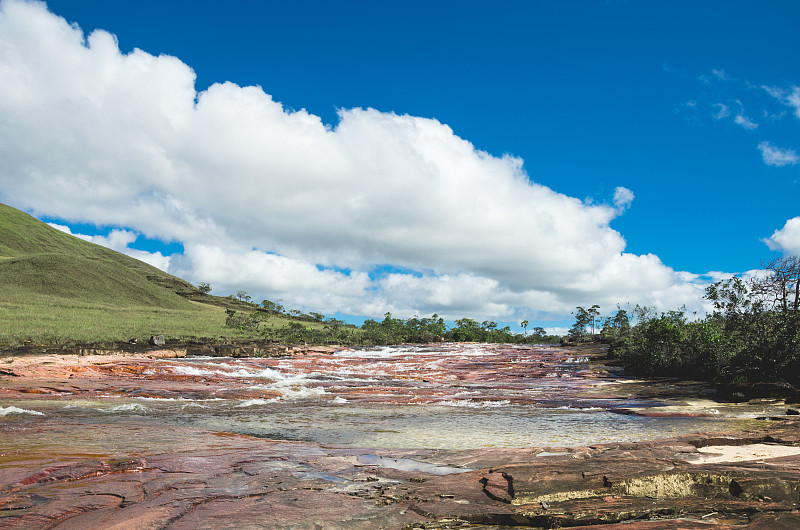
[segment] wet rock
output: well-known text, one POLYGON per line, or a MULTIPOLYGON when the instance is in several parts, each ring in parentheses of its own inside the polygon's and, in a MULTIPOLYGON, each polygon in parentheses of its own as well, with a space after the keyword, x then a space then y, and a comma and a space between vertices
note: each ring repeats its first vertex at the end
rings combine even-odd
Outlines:
MULTIPOLYGON (((758 458, 704 462, 710 446, 800 446, 800 422, 792 417, 743 432, 705 433, 647 442, 599 443, 588 447, 488 448, 454 450, 414 449, 358 449, 301 442, 276 441, 171 423, 170 428, 134 416, 116 421, 111 415, 94 417, 88 421, 51 414, 6 418, 0 425, 0 528, 245 528, 249 527, 304 528, 440 528, 509 526, 611 528, 625 522, 625 529, 799 528, 800 458, 759 453, 758 458)), ((63 358, 44 357, 8 365, 19 377, 4 377, 1 392, 5 403, 22 402, 34 395, 61 404, 67 395, 80 399, 113 396, 161 398, 165 400, 270 397, 252 388, 259 380, 237 375, 231 378, 208 366, 219 361, 196 363, 110 355, 63 358)), ((475 360, 447 360, 446 369, 428 369, 423 378, 435 382, 417 391, 425 364, 391 367, 408 378, 391 383, 411 398, 450 399, 463 388, 440 385, 456 373, 465 379, 478 377, 475 360)), ((529 373, 543 368, 510 350, 498 350, 498 362, 486 363, 487 392, 503 393, 487 384, 490 376, 501 387, 511 387, 520 379, 531 385, 541 381, 529 373)), ((288 365, 319 369, 334 360, 351 369, 369 366, 367 361, 333 359, 328 351, 309 352, 300 358, 238 361, 243 371, 288 365)), ((347 398, 379 403, 385 388, 352 388, 347 398)))
POLYGON ((152 346, 158 346, 160 347, 165 345, 166 341, 164 335, 154 335, 156 336, 151 336, 149 340, 149 344, 152 346))

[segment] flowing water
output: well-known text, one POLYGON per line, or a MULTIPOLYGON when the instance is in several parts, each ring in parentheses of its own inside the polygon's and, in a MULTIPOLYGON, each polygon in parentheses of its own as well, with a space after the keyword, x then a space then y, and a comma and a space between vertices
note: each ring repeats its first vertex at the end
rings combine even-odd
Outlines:
MULTIPOLYGON (((344 350, 335 353, 264 359, 196 358, 147 361, 146 366, 129 366, 118 375, 118 382, 94 391, 0 401, 0 427, 9 422, 34 422, 57 417, 61 422, 118 426, 121 431, 141 425, 162 425, 165 429, 187 427, 246 434, 273 439, 298 440, 353 447, 413 448, 545 447, 664 438, 687 433, 735 428, 759 413, 754 410, 731 412, 708 402, 695 404, 685 413, 657 415, 630 415, 630 410, 657 410, 663 401, 630 398, 612 390, 622 384, 616 376, 590 369, 586 359, 562 348, 464 344, 450 344, 420 347, 396 347, 344 350)), ((110 443, 100 432, 95 443, 110 443)), ((117 436, 116 444, 126 443, 117 436)))

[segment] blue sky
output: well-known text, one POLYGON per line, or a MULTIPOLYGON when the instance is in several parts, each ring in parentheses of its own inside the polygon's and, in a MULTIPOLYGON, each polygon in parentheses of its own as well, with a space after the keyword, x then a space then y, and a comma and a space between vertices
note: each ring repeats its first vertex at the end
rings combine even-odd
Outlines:
MULTIPOLYGON (((114 169, 116 190, 131 185, 126 199, 111 190, 81 198, 82 205, 65 205, 18 182, 33 164, 40 181, 60 184, 93 178, 94 154, 108 147, 86 143, 61 148, 41 147, 64 157, 60 177, 48 176, 42 160, 20 156, 0 174, 0 199, 80 234, 106 236, 97 242, 111 245, 108 230, 117 229, 116 245, 122 250, 161 251, 162 266, 193 281, 210 281, 221 289, 242 289, 266 298, 329 313, 331 308, 361 316, 377 316, 389 309, 400 315, 433 312, 517 323, 522 318, 558 328, 569 321, 569 308, 599 302, 607 312, 617 303, 646 303, 665 310, 684 303, 701 310, 703 282, 756 268, 774 252, 800 252, 800 228, 786 223, 797 217, 800 179, 800 3, 786 2, 47 2, 52 20, 63 17, 86 39, 97 28, 115 35, 120 58, 137 48, 156 59, 170 55, 194 73, 197 96, 226 81, 239 87, 259 86, 287 115, 303 110, 342 137, 340 120, 371 139, 370 127, 450 127, 448 142, 464 140, 491 158, 466 185, 464 234, 427 241, 427 232, 458 231, 458 224, 436 223, 435 207, 415 210, 414 202, 438 201, 459 214, 458 203, 445 198, 459 184, 455 175, 407 179, 424 198, 397 191, 398 206, 382 195, 381 177, 394 182, 420 166, 402 153, 423 151, 427 166, 453 167, 438 148, 388 141, 354 157, 375 170, 340 185, 354 187, 350 195, 383 206, 375 210, 345 209, 334 215, 333 219, 310 215, 318 227, 340 222, 336 214, 360 219, 332 230, 323 241, 290 213, 265 221, 258 208, 280 209, 279 203, 257 204, 257 196, 282 190, 282 179, 304 182, 305 191, 288 190, 286 197, 298 207, 320 210, 326 192, 309 175, 325 168, 309 167, 299 176, 280 176, 286 166, 266 159, 263 173, 248 165, 231 178, 246 191, 227 198, 249 213, 238 220, 229 215, 206 213, 203 198, 189 198, 155 181, 137 190, 140 172, 159 171, 165 163, 144 163, 134 153, 124 167, 114 169), (583 204, 562 220, 538 212, 557 208, 558 197, 536 195, 536 209, 521 201, 502 215, 506 198, 524 196, 528 192, 493 173, 506 154, 522 167, 502 169, 583 204), (152 195, 190 213, 178 219, 159 210, 125 218, 114 205, 152 195), (174 228, 188 219, 220 231, 213 250, 200 247, 189 229, 174 228), (484 225, 512 236, 495 245, 472 219, 496 212, 484 225), (584 270, 579 231, 610 251, 588 250, 584 270), (290 276, 306 264, 329 276, 299 280, 290 276), (553 271, 567 270, 583 280, 554 279, 553 271), (375 285, 374 279, 397 272, 394 282, 375 285), (275 282, 258 282, 265 275, 286 280, 283 288, 275 282), (351 109, 374 109, 372 116, 347 114, 351 109), (506 268, 477 255, 483 248, 506 268), (402 166, 403 172, 389 179, 383 173, 402 166), (574 218, 587 218, 573 227, 563 227, 574 218), (442 177, 442 184, 427 188, 426 182, 442 177), (297 261, 279 264, 270 255, 297 261)), ((119 87, 100 90, 107 98, 53 86, 40 97, 55 106, 48 117, 16 110, 12 120, 62 124, 74 135, 96 123, 63 106, 102 99, 102 116, 126 103, 119 87)), ((182 180, 213 189, 187 145, 171 147, 148 128, 133 136, 148 136, 153 145, 142 151, 164 150, 166 166, 183 168, 182 180)), ((143 109, 171 88, 150 93, 136 85, 153 86, 132 67, 125 78, 143 109)), ((99 53, 76 70, 58 74, 76 80, 107 67, 99 53)), ((7 27, 22 27, 28 14, 8 6, 28 5, 3 1, 7 27)), ((17 45, 53 37, 33 31, 6 34, 17 45)), ((60 53, 43 51, 27 62, 44 66, 60 53)), ((206 151, 224 143, 214 138, 195 139, 206 151)), ((236 124, 236 112, 222 109, 215 116, 236 124)), ((114 130, 141 126, 122 116, 114 130)), ((245 91, 221 98, 239 104, 245 91)))

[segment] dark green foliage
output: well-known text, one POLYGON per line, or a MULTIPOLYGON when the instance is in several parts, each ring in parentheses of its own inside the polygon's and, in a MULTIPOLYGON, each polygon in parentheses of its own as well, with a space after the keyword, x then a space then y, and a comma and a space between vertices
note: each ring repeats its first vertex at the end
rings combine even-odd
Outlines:
MULTIPOLYGON (((445 338, 452 341, 461 342, 517 343, 525 343, 529 341, 524 332, 522 335, 512 333, 509 327, 498 328, 498 324, 492 321, 485 321, 480 324, 473 320, 468 318, 463 318, 455 321, 456 326, 445 334, 445 338)), ((535 328, 542 331, 541 335, 537 335, 536 331, 530 336, 538 342, 543 342, 545 337, 543 328, 535 328)))
POLYGON ((391 313, 386 313, 381 323, 371 319, 366 320, 362 326, 364 342, 368 344, 389 344, 434 342, 442 340, 445 334, 446 326, 442 318, 435 314, 428 318, 415 317, 405 320, 393 318, 391 313))
POLYGON ((582 341, 586 338, 587 331, 587 327, 591 327, 590 337, 594 336, 596 324, 600 314, 598 305, 593 305, 588 310, 580 306, 576 307, 576 320, 569 332, 569 336, 571 340, 582 341))
POLYGON ((622 340, 629 335, 631 327, 630 324, 630 318, 626 310, 622 309, 618 307, 617 312, 613 315, 608 317, 604 322, 601 332, 602 337, 614 344, 622 340))
POLYGON ((628 367, 640 374, 661 376, 668 375, 702 379, 723 383, 738 383, 781 382, 800 385, 800 315, 797 295, 800 279, 800 262, 795 258, 784 258, 769 262, 765 277, 746 282, 738 277, 708 286, 705 297, 714 304, 715 311, 701 320, 688 321, 683 311, 674 311, 656 316, 638 307, 638 323, 623 337, 624 345, 621 351, 621 357, 628 367))
POLYGON ((276 302, 268 300, 263 300, 261 304, 264 310, 270 312, 278 314, 284 312, 284 306, 276 302))
POLYGON ((324 328, 307 326, 300 322, 290 322, 282 327, 265 329, 262 333, 265 339, 270 341, 289 345, 300 344, 311 344, 322 345, 326 344, 347 345, 361 344, 361 339, 356 327, 339 321, 326 322, 324 328))
POLYGON ((367 320, 362 328, 365 332, 365 339, 375 344, 419 343, 441 341, 464 342, 511 343, 527 343, 533 341, 539 343, 560 341, 561 337, 547 336, 543 328, 536 328, 529 338, 524 334, 513 333, 508 326, 498 329, 498 323, 491 321, 485 321, 481 323, 469 318, 463 318, 455 321, 455 326, 448 330, 444 320, 435 314, 429 318, 414 317, 406 321, 392 318, 388 312, 384 320, 379 323, 373 320, 367 320))
POLYGON ((459 342, 473 342, 480 341, 482 337, 482 331, 479 324, 474 320, 467 318, 463 318, 455 321, 456 326, 448 333, 448 339, 459 342))
MULTIPOLYGON (((260 308, 254 311, 227 310, 226 325, 242 331, 257 331, 268 341, 290 344, 384 345, 410 343, 426 343, 442 341, 503 343, 521 343, 530 342, 524 335, 512 333, 508 326, 498 329, 497 323, 488 320, 480 324, 473 320, 466 318, 458 320, 454 329, 448 330, 444 320, 436 314, 422 318, 415 316, 406 320, 394 318, 390 313, 386 313, 381 321, 367 319, 360 329, 355 326, 333 318, 326 318, 319 313, 304 314, 298 310, 288 310, 283 315, 294 320, 280 327, 267 324, 269 315, 277 314, 276 304, 265 300, 260 308)), ((560 337, 547 336, 543 328, 536 328, 529 338, 538 343, 559 341, 560 337)))
POLYGON ((687 339, 689 332, 684 312, 672 311, 666 314, 641 321, 634 327, 627 338, 623 354, 624 361, 646 375, 685 375, 685 371, 694 369, 695 363, 690 351, 691 345, 687 339))
POLYGON ((242 290, 236 292, 235 298, 239 300, 240 301, 250 303, 252 299, 251 298, 247 293, 246 291, 242 290))
POLYGON ((540 341, 553 342, 552 340, 546 340, 554 338, 560 339, 560 337, 547 336, 545 328, 540 327, 536 327, 532 330, 531 337, 535 338, 540 341))
POLYGON ((260 323, 266 321, 268 317, 265 313, 257 311, 252 313, 238 312, 232 309, 226 309, 226 318, 225 325, 229 327, 235 328, 241 331, 257 331, 260 323))

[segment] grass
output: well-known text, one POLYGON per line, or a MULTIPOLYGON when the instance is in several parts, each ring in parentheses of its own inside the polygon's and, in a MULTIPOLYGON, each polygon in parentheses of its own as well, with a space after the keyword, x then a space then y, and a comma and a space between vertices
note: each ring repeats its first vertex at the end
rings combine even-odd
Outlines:
MULTIPOLYGON (((33 343, 43 345, 108 345, 135 339, 142 341, 155 334, 176 340, 209 339, 218 341, 255 340, 262 338, 258 331, 244 332, 225 326, 225 309, 252 312, 255 307, 239 301, 205 294, 189 283, 138 260, 59 231, 16 209, 0 203, 0 348, 33 343)), ((264 328, 285 326, 296 319, 275 314, 259 326, 264 328)), ((322 326, 316 323, 303 323, 308 327, 322 326)))
POLYGON ((62 232, 20 211, 0 203, 0 257, 20 257, 35 254, 58 254, 68 257, 80 257, 106 261, 120 265, 143 276, 166 277, 176 279, 186 287, 193 288, 188 282, 175 278, 152 266, 139 260, 62 232))
MULTIPOLYGON (((189 301, 189 307, 184 309, 148 307, 144 306, 123 307, 100 305, 79 301, 42 296, 21 302, 0 302, 0 347, 16 347, 31 343, 42 346, 111 345, 136 339, 141 342, 146 341, 151 335, 164 335, 167 339, 180 341, 207 340, 222 342, 257 340, 262 338, 258 332, 244 332, 225 326, 225 308, 189 301)), ((272 316, 260 326, 266 328, 283 327, 294 320, 288 317, 272 316)))
POLYGON ((39 294, 88 302, 129 306, 152 306, 170 308, 190 308, 184 295, 198 290, 194 286, 145 263, 125 255, 62 232, 16 209, 0 203, 0 302, 13 302, 32 294, 39 294))
POLYGON ((50 299, 20 303, 0 303, 0 345, 18 346, 30 341, 39 345, 108 344, 128 341, 132 339, 145 340, 154 335, 164 335, 170 338, 180 339, 232 335, 231 330, 224 329, 225 314, 223 309, 211 306, 192 307, 188 309, 173 309, 146 307, 99 306, 90 302, 50 299))
POLYGON ((0 302, 17 302, 31 299, 33 295, 98 304, 137 307, 145 306, 176 309, 190 309, 190 301, 149 280, 133 269, 107 259, 57 253, 39 253, 0 260, 0 302))

